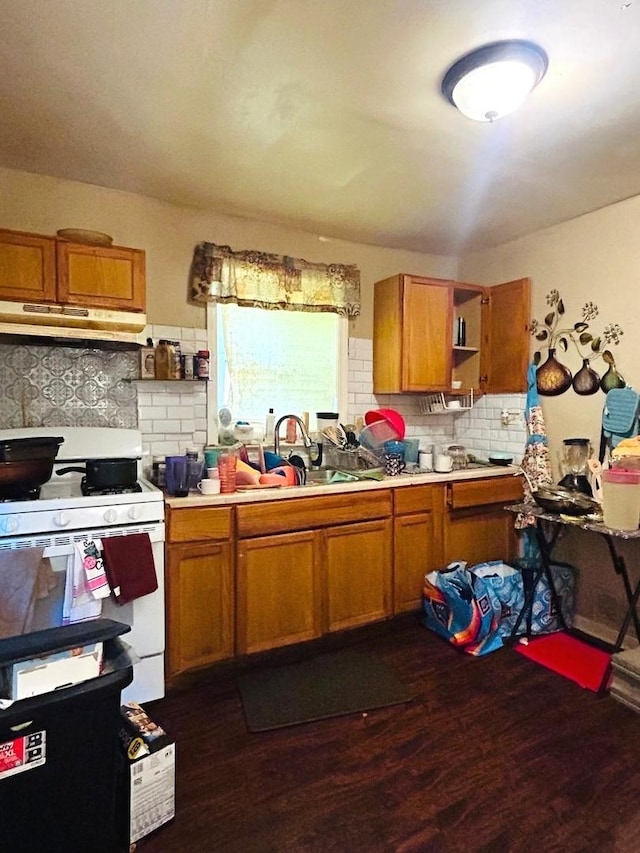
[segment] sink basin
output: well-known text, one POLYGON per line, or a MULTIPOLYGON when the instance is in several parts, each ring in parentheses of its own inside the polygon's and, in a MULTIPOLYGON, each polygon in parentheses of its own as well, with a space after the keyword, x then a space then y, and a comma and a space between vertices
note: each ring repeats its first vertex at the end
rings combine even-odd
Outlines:
POLYGON ((325 485, 330 483, 334 474, 336 474, 336 469, 321 469, 317 470, 307 471, 306 476, 306 485, 325 485))

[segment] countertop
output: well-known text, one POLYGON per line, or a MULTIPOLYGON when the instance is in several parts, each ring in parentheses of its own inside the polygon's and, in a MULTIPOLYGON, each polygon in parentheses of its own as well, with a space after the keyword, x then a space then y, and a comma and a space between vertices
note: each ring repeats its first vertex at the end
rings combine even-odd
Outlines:
POLYGON ((190 495, 186 497, 173 497, 165 494, 165 504, 173 508, 186 507, 219 506, 277 500, 293 499, 393 488, 400 488, 414 485, 443 483, 512 475, 517 476, 521 471, 518 465, 488 466, 459 470, 448 473, 405 473, 395 476, 388 476, 381 480, 366 480, 328 484, 277 487, 273 488, 252 488, 224 495, 190 495))

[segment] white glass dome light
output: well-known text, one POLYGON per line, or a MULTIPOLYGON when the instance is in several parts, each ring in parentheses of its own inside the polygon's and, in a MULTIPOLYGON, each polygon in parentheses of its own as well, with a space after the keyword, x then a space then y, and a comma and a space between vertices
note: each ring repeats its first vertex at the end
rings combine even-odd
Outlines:
POLYGON ((485 45, 463 56, 448 70, 443 79, 441 89, 445 97, 465 115, 473 120, 491 122, 503 117, 516 110, 543 78, 548 66, 548 59, 544 50, 534 43, 522 40, 506 40, 485 45))

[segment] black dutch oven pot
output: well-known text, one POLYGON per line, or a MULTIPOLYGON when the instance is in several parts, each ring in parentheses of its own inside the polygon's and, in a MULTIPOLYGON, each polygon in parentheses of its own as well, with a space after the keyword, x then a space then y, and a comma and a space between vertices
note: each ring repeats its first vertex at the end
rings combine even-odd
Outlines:
POLYGON ((106 458, 104 459, 87 459, 84 467, 69 466, 56 470, 57 475, 62 475, 68 472, 76 471, 85 474, 87 485, 97 490, 129 487, 134 485, 137 481, 137 460, 133 458, 106 458))
POLYGON ((0 497, 15 497, 28 493, 37 489, 51 478, 54 461, 60 446, 65 440, 61 437, 38 437, 34 438, 11 439, 0 442, 0 497))

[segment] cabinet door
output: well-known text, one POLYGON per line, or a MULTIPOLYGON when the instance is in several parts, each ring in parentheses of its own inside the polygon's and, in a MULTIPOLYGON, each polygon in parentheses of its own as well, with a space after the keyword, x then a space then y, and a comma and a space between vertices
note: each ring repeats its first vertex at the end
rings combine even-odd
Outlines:
POLYGON ((431 485, 424 484, 394 490, 394 614, 420 608, 424 576, 429 572, 442 567, 442 513, 444 505, 445 489, 443 484, 431 485))
POLYGON ((452 291, 449 281, 404 275, 398 275, 375 284, 374 303, 373 374, 374 393, 396 393, 406 391, 445 390, 450 387, 451 367, 452 316, 452 291))
POLYGON ((56 240, 45 236, 0 230, 0 299, 21 302, 55 302, 56 298, 56 240))
POLYGON ((320 604, 319 561, 320 541, 318 532, 304 532, 242 540, 238 543, 237 560, 237 644, 240 655, 313 639, 321 635, 320 604))
POLYGON ((394 521, 394 614, 420 608, 425 574, 442 567, 434 560, 437 547, 434 538, 434 521, 432 513, 419 513, 398 517, 394 521))
POLYGON ((530 361, 530 339, 529 335, 530 321, 530 278, 522 279, 487 288, 488 299, 484 300, 483 308, 482 375, 482 390, 486 393, 512 393, 525 392, 527 388, 527 372, 530 361))
POLYGON ((490 560, 512 560, 517 554, 517 538, 514 528, 514 515, 503 509, 504 505, 522 500, 522 478, 506 476, 448 483, 446 489, 447 510, 444 516, 444 566, 454 560, 465 560, 469 565, 490 560))
POLYGON ((493 560, 512 561, 516 555, 516 536, 514 530, 514 516, 500 507, 478 507, 465 510, 451 511, 444 520, 444 566, 455 560, 466 561, 470 567, 477 563, 493 560))
POLYGON ((231 545, 226 542, 197 545, 168 545, 167 553, 166 591, 167 595, 167 626, 168 674, 172 675, 234 656, 234 593, 231 545))
POLYGON ((326 626, 328 631, 337 631, 385 618, 391 614, 392 544, 392 523, 390 518, 332 528, 323 531, 326 556, 326 626))
POLYGON ((137 312, 145 312, 145 253, 141 250, 118 247, 97 247, 58 241, 57 249, 58 300, 64 304, 137 312))

